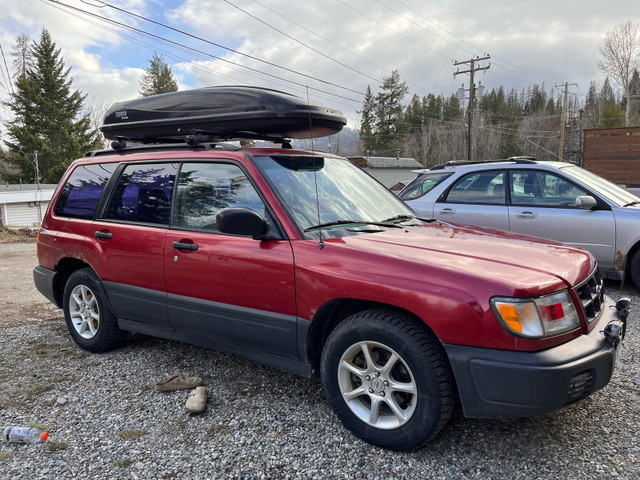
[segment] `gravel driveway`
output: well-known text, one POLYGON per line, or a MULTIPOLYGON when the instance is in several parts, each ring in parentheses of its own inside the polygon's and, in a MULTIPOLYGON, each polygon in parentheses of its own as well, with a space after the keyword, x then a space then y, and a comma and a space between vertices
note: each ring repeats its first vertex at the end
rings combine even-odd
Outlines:
POLYGON ((232 356, 173 342, 133 334, 122 349, 102 354, 90 354, 76 347, 67 332, 61 311, 50 305, 33 287, 31 270, 36 263, 35 243, 0 245, 0 425, 25 424, 43 427, 51 432, 48 443, 31 445, 0 443, 0 478, 85 479, 258 478, 343 479, 581 479, 640 478, 640 334, 638 326, 640 295, 630 286, 621 290, 618 283, 607 283, 610 297, 632 296, 633 306, 627 336, 615 376, 609 385, 587 399, 555 413, 528 419, 488 420, 465 419, 459 411, 440 435, 423 450, 405 453, 384 451, 358 440, 342 427, 324 400, 320 382, 288 374, 232 356), (192 417, 183 410, 188 391, 156 393, 154 384, 179 372, 203 377, 210 390, 208 412, 192 417))

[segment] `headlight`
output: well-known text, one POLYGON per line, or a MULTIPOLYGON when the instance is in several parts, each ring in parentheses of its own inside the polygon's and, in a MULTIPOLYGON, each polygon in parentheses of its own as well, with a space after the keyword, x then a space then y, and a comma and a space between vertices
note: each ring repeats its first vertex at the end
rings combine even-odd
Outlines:
POLYGON ((570 297, 568 291, 564 290, 553 294, 534 298, 525 299, 506 297, 495 297, 491 299, 491 308, 505 330, 518 336, 530 338, 538 338, 556 335, 575 329, 579 326, 578 314, 570 297))

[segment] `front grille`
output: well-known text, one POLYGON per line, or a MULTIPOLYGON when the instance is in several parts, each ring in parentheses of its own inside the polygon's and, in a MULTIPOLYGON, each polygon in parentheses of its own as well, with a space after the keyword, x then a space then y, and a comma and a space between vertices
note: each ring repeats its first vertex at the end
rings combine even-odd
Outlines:
POLYGON ((604 294, 605 296, 603 280, 597 268, 592 275, 575 289, 581 301, 582 306, 589 323, 593 322, 598 316, 604 305, 604 294))
POLYGON ((565 405, 582 399, 588 396, 593 392, 595 381, 592 371, 586 371, 573 376, 570 380, 567 398, 565 405))

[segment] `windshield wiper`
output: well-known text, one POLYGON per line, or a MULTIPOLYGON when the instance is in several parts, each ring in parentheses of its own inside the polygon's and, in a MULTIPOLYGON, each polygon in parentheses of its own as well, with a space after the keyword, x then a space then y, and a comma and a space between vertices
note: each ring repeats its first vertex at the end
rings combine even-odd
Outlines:
POLYGON ((430 219, 419 217, 413 215, 409 215, 403 214, 402 215, 398 215, 385 220, 382 222, 388 223, 386 222, 402 223, 400 222, 416 219, 425 222, 432 222, 436 219, 430 219))
POLYGON ((359 225, 371 225, 392 228, 404 228, 401 226, 393 223, 359 220, 339 220, 337 221, 329 222, 313 226, 305 229, 304 231, 307 232, 327 227, 342 225, 352 224, 359 225))
POLYGON ((624 205, 623 206, 623 207, 627 207, 636 205, 640 204, 640 201, 635 201, 633 202, 628 203, 624 205))

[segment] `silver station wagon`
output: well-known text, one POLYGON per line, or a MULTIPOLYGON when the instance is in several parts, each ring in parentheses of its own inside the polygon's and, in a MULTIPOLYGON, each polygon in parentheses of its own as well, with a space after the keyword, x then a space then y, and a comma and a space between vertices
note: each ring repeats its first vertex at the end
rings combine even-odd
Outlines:
POLYGON ((628 272, 636 285, 640 287, 640 198, 601 177, 570 163, 553 161, 538 161, 529 157, 514 157, 507 160, 476 162, 451 162, 418 172, 418 176, 400 192, 399 196, 421 216, 457 223, 483 226, 541 237, 582 247, 595 255, 603 277, 624 281, 628 272))

